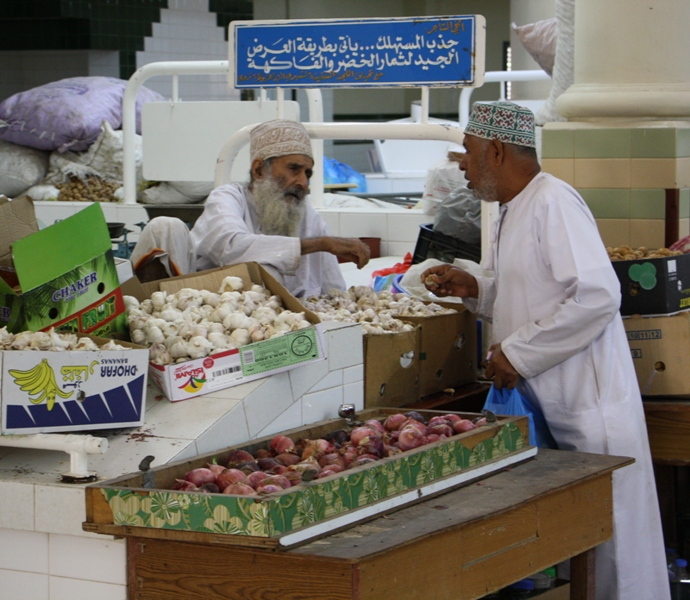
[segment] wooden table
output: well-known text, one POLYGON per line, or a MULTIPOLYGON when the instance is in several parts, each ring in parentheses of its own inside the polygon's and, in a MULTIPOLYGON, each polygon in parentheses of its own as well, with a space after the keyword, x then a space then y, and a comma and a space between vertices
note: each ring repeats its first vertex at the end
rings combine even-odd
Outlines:
POLYGON ((473 600, 571 557, 571 600, 594 600, 594 548, 612 535, 612 472, 631 463, 633 459, 540 449, 536 458, 482 480, 290 550, 272 550, 132 537, 128 538, 128 583, 130 600, 278 600, 377 600, 388 599, 473 600))

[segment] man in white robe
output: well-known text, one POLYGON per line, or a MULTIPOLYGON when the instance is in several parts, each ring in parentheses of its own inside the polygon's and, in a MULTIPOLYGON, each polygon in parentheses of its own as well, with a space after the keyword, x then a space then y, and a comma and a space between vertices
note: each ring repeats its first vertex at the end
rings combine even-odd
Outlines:
MULTIPOLYGON (((252 130, 250 137, 251 181, 247 184, 231 183, 215 188, 206 201, 204 210, 189 234, 178 229, 174 235, 177 243, 167 245, 166 251, 170 256, 170 263, 184 272, 254 261, 263 265, 277 277, 294 296, 323 295, 333 288, 345 290, 345 283, 336 257, 355 262, 360 269, 369 261, 370 248, 359 239, 332 237, 320 215, 306 200, 313 164, 312 148, 307 132, 300 123, 284 120, 274 120, 263 123, 252 130), (189 271, 180 268, 186 261, 188 247, 194 248, 195 260, 189 271), (177 248, 181 248, 177 256, 173 255, 177 248)), ((153 219, 142 233, 142 238, 155 241, 169 239, 169 222, 157 228, 158 219, 153 219), (144 236, 148 229, 155 231, 162 229, 164 234, 144 236)), ((136 271, 143 269, 151 258, 157 256, 158 248, 141 247, 138 243, 132 258, 136 271)))
POLYGON ((634 457, 636 462, 613 473, 614 538, 596 549, 596 583, 598 600, 645 600, 668 599, 670 595, 659 509, 641 397, 620 312, 620 286, 589 209, 575 188, 540 170, 534 147, 534 122, 532 113, 509 102, 476 106, 465 132, 465 154, 460 163, 470 187, 482 200, 500 202, 500 215, 493 227, 491 251, 481 264, 490 277, 474 277, 448 264, 427 270, 421 278, 436 294, 461 296, 468 308, 493 324, 493 340, 485 374, 499 387, 516 387, 540 408, 560 449, 634 457))

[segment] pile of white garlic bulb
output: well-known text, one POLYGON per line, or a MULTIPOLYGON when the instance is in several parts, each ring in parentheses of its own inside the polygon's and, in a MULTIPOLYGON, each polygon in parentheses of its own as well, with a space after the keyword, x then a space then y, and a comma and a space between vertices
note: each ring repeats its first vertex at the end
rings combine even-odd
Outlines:
POLYGON ((285 309, 280 298, 261 286, 255 284, 248 290, 243 290, 243 280, 238 277, 225 277, 218 292, 185 288, 171 295, 163 291, 154 292, 150 298, 141 302, 130 296, 124 296, 132 342, 149 347, 150 358, 155 364, 164 365, 205 357, 218 352, 277 337, 312 325, 305 317, 305 312, 295 313, 285 309))
POLYGON ((358 322, 362 325, 364 333, 373 335, 410 331, 414 330, 414 325, 401 321, 398 317, 421 317, 454 313, 454 309, 446 309, 435 303, 425 304, 409 295, 402 293, 393 294, 388 291, 377 292, 366 286, 352 286, 345 292, 331 289, 328 294, 321 296, 310 296, 300 301, 304 306, 318 315, 324 321, 358 322))
POLYGON ((52 351, 92 351, 129 350, 129 347, 125 347, 111 340, 100 347, 87 337, 79 337, 75 334, 69 333, 58 333, 52 328, 45 332, 39 332, 23 331, 16 334, 9 333, 6 326, 0 329, 0 350, 29 350, 52 351))

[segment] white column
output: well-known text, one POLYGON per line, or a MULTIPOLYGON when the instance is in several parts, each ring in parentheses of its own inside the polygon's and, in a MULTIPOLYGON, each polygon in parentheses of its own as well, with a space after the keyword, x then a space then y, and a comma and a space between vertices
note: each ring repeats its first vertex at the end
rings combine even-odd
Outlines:
POLYGON ((561 115, 576 120, 600 117, 639 118, 684 118, 690 116, 690 38, 687 31, 690 24, 690 3, 686 0, 576 0, 575 5, 575 55, 574 84, 558 98, 556 105, 561 115))

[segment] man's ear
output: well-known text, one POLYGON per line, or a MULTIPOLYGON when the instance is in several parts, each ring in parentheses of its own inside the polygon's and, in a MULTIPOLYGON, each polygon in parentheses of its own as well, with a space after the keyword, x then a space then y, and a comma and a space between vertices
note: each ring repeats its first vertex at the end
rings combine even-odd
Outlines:
POLYGON ((251 172, 254 179, 261 179, 263 176, 263 161, 260 159, 255 159, 251 165, 251 172))
POLYGON ((500 166, 504 162, 505 158, 505 145, 498 140, 490 140, 490 157, 494 162, 496 166, 500 166))

